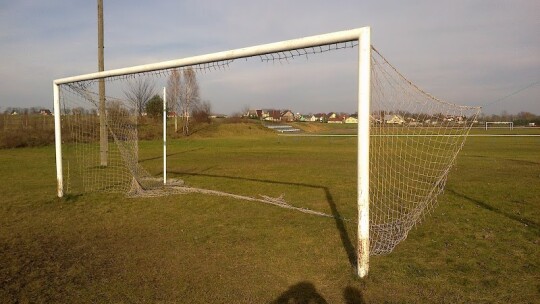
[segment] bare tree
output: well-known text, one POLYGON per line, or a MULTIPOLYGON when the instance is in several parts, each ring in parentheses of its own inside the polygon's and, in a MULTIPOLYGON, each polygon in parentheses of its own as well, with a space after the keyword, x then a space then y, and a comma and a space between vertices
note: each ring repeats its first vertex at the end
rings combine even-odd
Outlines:
POLYGON ((129 101, 135 108, 139 116, 143 116, 142 115, 147 103, 150 99, 155 93, 154 84, 147 78, 140 77, 135 80, 128 83, 128 88, 124 92, 126 97, 129 101))
POLYGON ((174 113, 175 132, 178 132, 178 122, 177 118, 178 114, 178 109, 180 109, 181 81, 181 74, 177 69, 173 69, 168 79, 167 86, 167 96, 168 102, 171 106, 171 109, 174 113))
POLYGON ((193 111, 193 119, 197 122, 209 123, 210 121, 211 109, 211 104, 208 100, 204 100, 204 101, 198 103, 196 107, 193 111))
POLYGON ((180 91, 180 102, 182 111, 183 121, 183 135, 189 135, 189 118, 191 115, 193 110, 197 108, 197 105, 200 101, 199 92, 199 88, 197 80, 195 71, 191 67, 183 70, 183 84, 180 91))
POLYGON ((109 120, 113 121, 116 124, 122 123, 124 120, 128 120, 130 116, 129 114, 129 110, 122 103, 122 102, 115 100, 113 100, 108 102, 107 106, 107 110, 109 118, 109 120))

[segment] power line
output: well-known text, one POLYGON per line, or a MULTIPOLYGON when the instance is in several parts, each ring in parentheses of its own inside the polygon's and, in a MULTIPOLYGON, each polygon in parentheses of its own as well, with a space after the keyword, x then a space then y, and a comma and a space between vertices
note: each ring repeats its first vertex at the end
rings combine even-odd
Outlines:
POLYGON ((481 106, 484 107, 490 106, 492 105, 502 101, 523 91, 529 88, 537 85, 540 84, 540 81, 536 81, 511 93, 503 97, 491 102, 489 102, 481 106))

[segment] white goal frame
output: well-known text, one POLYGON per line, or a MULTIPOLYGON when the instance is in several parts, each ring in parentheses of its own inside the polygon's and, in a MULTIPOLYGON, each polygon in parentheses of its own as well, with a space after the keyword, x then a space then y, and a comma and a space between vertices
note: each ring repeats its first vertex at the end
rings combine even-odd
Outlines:
POLYGON ((358 113, 357 192, 358 221, 357 248, 357 274, 362 278, 368 274, 369 266, 369 148, 370 144, 371 62, 370 26, 354 29, 261 45, 175 60, 111 70, 53 80, 56 161, 57 193, 58 197, 63 197, 64 191, 62 157, 61 113, 60 104, 60 85, 80 81, 103 79, 110 77, 120 76, 190 66, 262 55, 324 45, 351 42, 358 42, 358 113))
POLYGON ((509 125, 510 130, 513 130, 514 128, 514 123, 509 121, 504 121, 490 122, 486 121, 485 124, 485 130, 488 130, 488 124, 495 125, 509 125))

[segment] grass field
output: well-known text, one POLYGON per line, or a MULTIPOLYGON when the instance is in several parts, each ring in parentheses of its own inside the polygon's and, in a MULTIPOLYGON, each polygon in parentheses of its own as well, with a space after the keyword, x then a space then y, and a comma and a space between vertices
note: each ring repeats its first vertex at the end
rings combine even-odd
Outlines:
MULTIPOLYGON (((63 200, 55 197, 54 148, 47 147, 0 150, 0 302, 99 302, 262 303, 375 303, 535 303, 540 297, 540 137, 470 137, 448 179, 446 191, 439 199, 439 206, 389 255, 371 257, 370 276, 365 280, 357 280, 350 258, 355 249, 355 225, 262 204, 222 197, 188 194, 156 198, 127 198, 122 195, 98 194, 67 195, 63 200)), ((352 137, 334 138, 282 137, 263 132, 229 130, 224 137, 201 136, 169 142, 169 176, 181 178, 191 185, 252 196, 263 194, 285 197, 290 203, 347 218, 356 217, 356 139, 352 137)), ((141 161, 154 174, 159 175, 161 146, 158 142, 141 142, 141 161)))

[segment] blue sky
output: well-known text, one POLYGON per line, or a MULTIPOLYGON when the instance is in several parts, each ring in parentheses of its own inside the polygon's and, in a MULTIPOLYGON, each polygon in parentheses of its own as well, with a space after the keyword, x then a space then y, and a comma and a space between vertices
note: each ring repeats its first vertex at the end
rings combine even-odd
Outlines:
MULTIPOLYGON (((423 89, 444 100, 464 105, 483 105, 497 100, 533 83, 538 83, 502 101, 484 108, 485 113, 530 111, 540 115, 540 1, 527 0, 499 1, 319 1, 315 0, 279 1, 113 1, 105 0, 105 66, 109 69, 173 59, 354 28, 370 25, 372 29, 372 44, 407 77, 423 89)), ((7 107, 26 107, 35 106, 52 108, 52 81, 58 78, 97 71, 96 1, 66 0, 0 0, 0 112, 7 107)), ((285 95, 279 93, 277 68, 251 69, 247 74, 233 70, 228 74, 219 74, 201 82, 201 94, 212 103, 217 112, 239 111, 243 106, 266 107, 273 103, 280 107, 289 107, 302 111, 349 111, 348 106, 323 95, 319 101, 310 101, 297 97, 288 106, 285 95)), ((323 80, 309 77, 314 74, 333 74, 332 86, 350 83, 350 74, 332 72, 348 62, 338 60, 333 64, 324 61, 314 70, 304 70, 287 82, 292 97, 323 80)), ((351 91, 344 90, 345 94, 334 98, 347 100, 351 91)))

